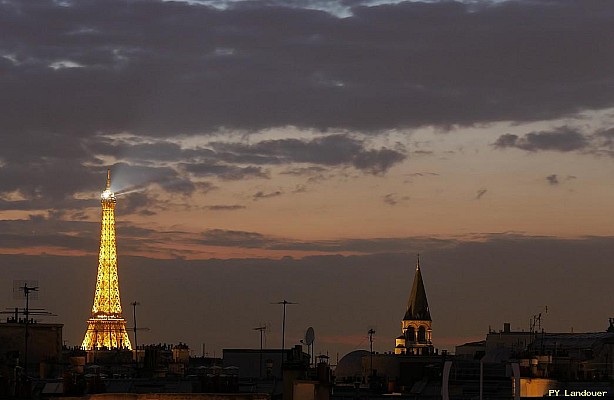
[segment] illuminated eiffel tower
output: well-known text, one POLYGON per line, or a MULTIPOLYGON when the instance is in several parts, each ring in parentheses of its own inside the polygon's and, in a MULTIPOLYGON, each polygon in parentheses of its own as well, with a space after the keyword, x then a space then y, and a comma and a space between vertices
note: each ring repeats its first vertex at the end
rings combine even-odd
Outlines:
POLYGON ((86 350, 105 348, 111 349, 116 348, 122 348, 131 349, 131 344, 126 329, 126 322, 122 315, 122 311, 119 291, 117 261, 117 255, 114 212, 116 203, 115 194, 110 190, 110 169, 107 173, 106 189, 101 193, 102 216, 98 272, 93 305, 90 319, 87 320, 88 327, 81 347, 86 350))

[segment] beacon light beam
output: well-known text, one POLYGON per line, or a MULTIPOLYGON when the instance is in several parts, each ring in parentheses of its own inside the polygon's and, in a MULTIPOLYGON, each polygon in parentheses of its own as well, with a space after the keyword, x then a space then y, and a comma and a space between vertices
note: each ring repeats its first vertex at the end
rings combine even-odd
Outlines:
POLYGON ((110 171, 108 169, 106 187, 101 195, 102 215, 98 272, 91 318, 87 321, 88 327, 81 347, 86 350, 91 350, 95 348, 125 348, 131 350, 131 344, 126 329, 126 322, 122 315, 118 278, 114 209, 116 202, 115 194, 110 188, 111 183, 110 171))
POLYGON ((146 190, 146 188, 144 187, 137 187, 135 188, 129 188, 119 192, 115 193, 116 197, 123 196, 128 194, 142 192, 146 190))

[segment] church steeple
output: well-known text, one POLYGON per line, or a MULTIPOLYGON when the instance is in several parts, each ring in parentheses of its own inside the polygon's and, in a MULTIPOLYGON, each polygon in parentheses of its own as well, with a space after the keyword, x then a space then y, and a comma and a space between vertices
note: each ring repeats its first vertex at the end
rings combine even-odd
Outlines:
POLYGON ((425 289, 420 268, 420 259, 418 254, 417 256, 417 260, 413 283, 405 315, 403 319, 406 320, 423 320, 432 321, 431 318, 425 289))
POLYGON ((420 259, 418 254, 413 283, 404 317, 402 321, 402 335, 396 339, 395 354, 426 355, 433 354, 432 336, 432 332, 431 328, 432 322, 425 289, 420 267, 420 259))

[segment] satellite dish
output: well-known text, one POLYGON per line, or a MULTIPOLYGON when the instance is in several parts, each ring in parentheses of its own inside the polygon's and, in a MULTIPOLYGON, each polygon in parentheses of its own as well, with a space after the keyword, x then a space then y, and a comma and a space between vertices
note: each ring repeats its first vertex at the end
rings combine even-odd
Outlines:
POLYGON ((313 328, 311 327, 309 327, 306 332, 305 335, 305 343, 309 346, 313 344, 315 337, 315 333, 313 328))

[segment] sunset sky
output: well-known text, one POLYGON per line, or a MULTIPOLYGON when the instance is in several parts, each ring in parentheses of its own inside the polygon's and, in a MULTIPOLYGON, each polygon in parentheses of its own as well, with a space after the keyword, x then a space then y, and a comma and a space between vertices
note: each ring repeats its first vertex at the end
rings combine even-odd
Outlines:
POLYGON ((13 279, 38 280, 41 292, 35 305, 59 315, 44 321, 63 323, 67 345, 81 344, 94 293, 100 223, 100 196, 109 167, 115 192, 121 293, 128 326, 133 323, 129 302, 139 300, 139 323, 151 329, 139 336, 139 343, 186 342, 200 355, 203 342, 209 354, 221 355, 221 348, 259 347, 258 325, 268 325, 267 348, 281 345, 281 307, 270 303, 286 299, 300 304, 288 306, 286 345, 297 344, 310 325, 316 330, 316 351, 334 356, 368 346, 367 330, 376 329, 375 351, 391 351, 400 330, 418 252, 433 319, 434 346, 449 349, 511 322, 513 329, 528 330, 530 317, 548 309, 542 327, 551 332, 605 331, 613 309, 614 211, 614 3, 597 0, 426 1, 314 0, 195 1, 115 0, 3 0, 0 9, 0 308, 22 305, 12 297, 13 279))

